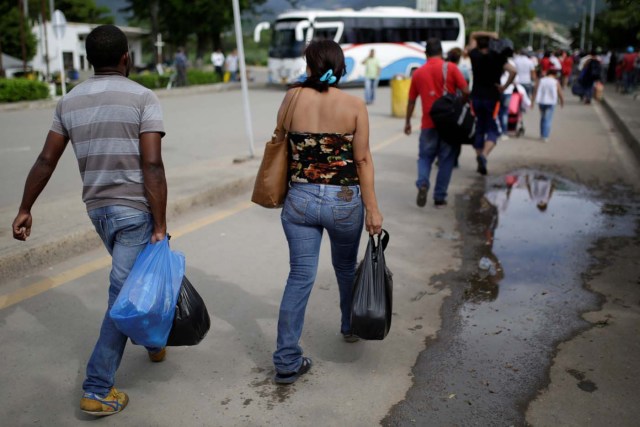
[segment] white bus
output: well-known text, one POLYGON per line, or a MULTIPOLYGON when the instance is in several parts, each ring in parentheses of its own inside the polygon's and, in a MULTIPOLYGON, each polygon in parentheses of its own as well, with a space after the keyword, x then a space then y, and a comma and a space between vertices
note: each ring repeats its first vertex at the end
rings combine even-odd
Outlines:
POLYGON ((262 22, 255 27, 254 38, 259 43, 261 31, 272 29, 272 36, 268 62, 268 82, 280 84, 291 84, 305 77, 306 65, 301 55, 305 46, 313 40, 331 39, 340 44, 345 54, 347 73, 341 81, 343 83, 364 81, 364 67, 361 62, 368 56, 371 49, 375 49, 376 55, 382 67, 380 80, 388 80, 399 74, 408 76, 415 69, 424 64, 425 60, 424 48, 426 40, 431 37, 437 37, 441 40, 444 53, 455 47, 463 48, 465 41, 465 25, 461 14, 450 12, 422 12, 404 7, 370 7, 358 11, 350 10, 325 11, 321 10, 301 10, 287 12, 279 15, 274 23, 262 22))

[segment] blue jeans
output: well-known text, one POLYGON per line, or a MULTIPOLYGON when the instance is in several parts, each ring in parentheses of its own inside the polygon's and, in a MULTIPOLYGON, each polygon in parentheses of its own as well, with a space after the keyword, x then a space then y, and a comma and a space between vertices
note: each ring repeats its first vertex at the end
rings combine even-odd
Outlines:
POLYGON ((506 94, 502 93, 501 96, 501 100, 499 112, 499 121, 501 128, 501 133, 506 134, 508 130, 508 116, 509 106, 512 94, 506 94))
MULTIPOLYGON (((106 395, 113 386, 116 371, 120 363, 128 337, 118 330, 109 315, 109 311, 129 274, 138 255, 149 242, 153 228, 152 214, 131 207, 115 205, 94 209, 88 212, 96 230, 112 258, 112 268, 110 274, 110 281, 107 310, 102 323, 99 337, 87 366, 86 378, 83 384, 84 391, 95 393, 102 396, 106 395)), ((148 351, 155 352, 161 349, 147 348, 148 351)))
POLYGON ((541 112, 540 127, 541 138, 549 138, 555 105, 551 104, 539 104, 540 114, 541 112))
POLYGON ((299 344, 303 326, 306 307, 316 277, 321 242, 324 228, 328 233, 331 245, 332 262, 339 288, 341 316, 341 333, 350 333, 352 290, 355 277, 358 249, 364 221, 364 211, 359 186, 344 187, 335 185, 293 183, 287 195, 281 216, 281 221, 289 246, 290 270, 280 307, 277 334, 277 348, 273 355, 273 361, 277 372, 281 374, 296 372, 301 367, 303 351, 299 344))
POLYGON ((635 69, 631 71, 625 71, 622 73, 623 87, 623 92, 626 93, 631 93, 633 90, 635 86, 636 73, 635 69))
POLYGON ((435 128, 421 129, 419 141, 419 155, 417 163, 418 169, 418 178, 415 185, 419 188, 425 187, 429 190, 430 186, 429 179, 432 165, 437 156, 438 160, 438 169, 434 194, 434 200, 443 201, 447 199, 447 191, 458 152, 456 147, 447 143, 441 139, 435 128))
POLYGON ((472 104, 476 118, 476 131, 475 135, 474 148, 481 151, 484 147, 485 141, 490 141, 496 144, 500 133, 498 128, 497 117, 499 102, 491 99, 473 98, 472 100, 472 104))
POLYGON ((365 101, 368 105, 369 104, 373 103, 375 99, 375 91, 377 84, 377 79, 373 79, 365 78, 364 86, 365 88, 365 101))

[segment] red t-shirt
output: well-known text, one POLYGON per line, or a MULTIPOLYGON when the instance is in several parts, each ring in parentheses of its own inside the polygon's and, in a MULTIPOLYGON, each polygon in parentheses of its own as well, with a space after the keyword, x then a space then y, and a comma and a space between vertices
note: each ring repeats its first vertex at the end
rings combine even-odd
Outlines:
POLYGON ((551 61, 549 57, 543 57, 540 62, 541 69, 543 73, 546 73, 551 67, 551 61))
POLYGON ((633 52, 635 53, 628 53, 623 56, 622 66, 622 70, 626 72, 629 72, 634 70, 634 66, 636 58, 637 58, 637 53, 633 52))
POLYGON ((562 73, 564 76, 568 76, 572 74, 571 73, 573 68, 574 61, 572 57, 567 55, 565 59, 563 60, 562 65, 562 73))
MULTIPOLYGON (((444 60, 441 58, 431 58, 424 65, 414 72, 411 82, 409 93, 409 100, 414 101, 419 97, 421 98, 422 108, 422 114, 421 129, 435 128, 429 113, 434 102, 444 94, 443 69, 444 60)), ((458 68, 454 63, 447 63, 447 89, 448 93, 456 93, 457 89, 463 90, 467 88, 467 84, 462 74, 458 68)))

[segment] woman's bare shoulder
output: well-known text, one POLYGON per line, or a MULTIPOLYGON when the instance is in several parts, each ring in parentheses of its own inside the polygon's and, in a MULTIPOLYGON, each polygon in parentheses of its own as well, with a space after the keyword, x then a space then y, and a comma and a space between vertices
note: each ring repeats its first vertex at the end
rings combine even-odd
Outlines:
POLYGON ((336 95, 340 100, 341 102, 346 104, 350 107, 359 110, 366 110, 366 105, 364 100, 360 97, 351 94, 339 89, 336 89, 336 95))

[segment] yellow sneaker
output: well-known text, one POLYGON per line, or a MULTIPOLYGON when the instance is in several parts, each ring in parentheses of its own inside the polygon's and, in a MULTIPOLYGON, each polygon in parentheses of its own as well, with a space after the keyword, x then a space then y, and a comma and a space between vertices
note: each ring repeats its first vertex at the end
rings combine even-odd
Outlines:
POLYGON ((126 393, 117 391, 115 388, 112 388, 106 397, 101 397, 95 394, 96 393, 85 392, 80 402, 80 409, 85 413, 96 416, 105 416, 114 414, 122 411, 127 405, 129 400, 126 393))
POLYGON ((163 362, 166 356, 166 346, 159 351, 154 353, 148 352, 148 356, 151 361, 155 363, 163 362))

